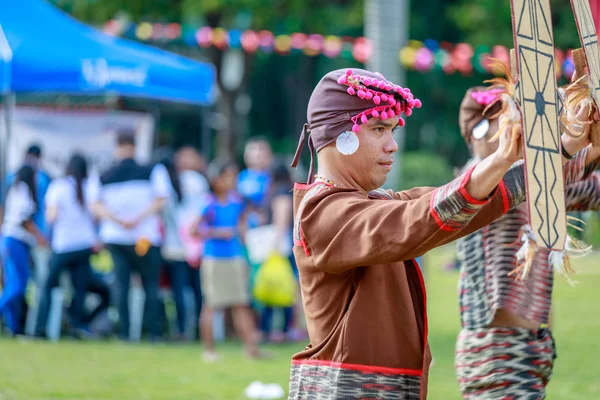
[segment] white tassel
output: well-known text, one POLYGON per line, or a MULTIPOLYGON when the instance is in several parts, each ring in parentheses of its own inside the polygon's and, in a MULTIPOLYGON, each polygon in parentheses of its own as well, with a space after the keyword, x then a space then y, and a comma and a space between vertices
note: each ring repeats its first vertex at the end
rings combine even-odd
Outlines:
POLYGON ((570 258, 582 258, 592 253, 592 246, 584 244, 584 243, 568 235, 566 241, 564 250, 560 251, 552 251, 549 255, 549 263, 557 273, 563 276, 572 287, 579 282, 570 278, 571 275, 576 273, 570 262, 570 258))
POLYGON ((548 261, 553 268, 555 272, 564 277, 567 282, 570 286, 574 286, 579 283, 578 281, 571 279, 570 275, 575 272, 572 268, 570 264, 569 257, 564 249, 563 251, 554 251, 550 252, 548 261))
MULTIPOLYGON (((564 249, 560 251, 550 251, 548 259, 549 263, 557 273, 564 277, 570 285, 574 285, 578 282, 569 277, 575 273, 570 261, 571 258, 582 258, 592 253, 592 246, 586 244, 567 235, 564 249)), ((518 280, 524 280, 527 276, 532 266, 537 250, 537 242, 535 234, 529 225, 524 225, 521 229, 523 233, 521 239, 523 243, 516 255, 518 265, 514 270, 509 273, 509 276, 516 275, 518 280)))
POLYGON ((581 258, 586 256, 592 253, 592 245, 587 245, 581 241, 574 239, 567 235, 567 239, 565 245, 565 250, 568 256, 574 258, 581 258))
POLYGON ((525 225, 520 229, 524 232, 521 237, 523 244, 516 254, 517 262, 517 267, 508 274, 509 276, 516 275, 518 280, 524 280, 527 276, 530 270, 537 252, 537 243, 535 234, 529 225, 525 225))

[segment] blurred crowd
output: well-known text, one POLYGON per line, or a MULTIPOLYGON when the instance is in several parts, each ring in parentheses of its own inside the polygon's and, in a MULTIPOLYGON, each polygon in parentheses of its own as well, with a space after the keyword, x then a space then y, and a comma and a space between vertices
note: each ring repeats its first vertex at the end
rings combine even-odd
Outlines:
POLYGON ((264 138, 252 138, 246 143, 244 154, 245 169, 240 170, 234 161, 218 159, 207 162, 196 149, 187 146, 179 149, 158 148, 147 166, 135 161, 135 135, 127 130, 117 134, 114 165, 104 171, 93 171, 84 155, 72 154, 63 176, 50 177, 43 167, 43 149, 33 143, 24 155, 22 166, 7 177, 4 189, 0 252, 1 258, 0 323, 5 335, 20 335, 55 340, 65 335, 82 339, 113 337, 126 341, 146 338, 153 342, 201 339, 207 360, 218 359, 214 341, 233 336, 242 339, 249 357, 262 357, 260 342, 297 340, 305 337, 297 289, 291 288, 294 298, 284 303, 259 300, 253 294, 262 267, 276 255, 279 271, 298 278, 292 251, 292 180, 287 165, 275 161, 271 147, 264 138))

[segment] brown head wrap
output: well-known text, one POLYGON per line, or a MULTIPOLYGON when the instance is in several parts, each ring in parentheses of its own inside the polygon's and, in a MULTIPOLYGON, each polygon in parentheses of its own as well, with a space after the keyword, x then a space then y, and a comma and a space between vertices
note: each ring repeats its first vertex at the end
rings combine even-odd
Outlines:
POLYGON ((459 125, 461 134, 464 140, 468 143, 471 138, 473 130, 482 120, 486 119, 491 120, 493 115, 497 113, 501 107, 501 101, 499 101, 499 96, 500 90, 486 88, 488 87, 478 86, 469 89, 466 93, 460 106, 459 115, 459 125), (496 101, 488 110, 484 112, 487 107, 496 101))
MULTIPOLYGON (((324 76, 314 89, 308 104, 307 115, 308 123, 304 125, 291 167, 296 167, 307 136, 308 144, 311 154, 311 161, 309 171, 308 183, 312 182, 312 177, 314 165, 314 154, 337 139, 340 134, 346 131, 358 132, 361 124, 368 122, 369 118, 373 117, 385 119, 400 115, 403 111, 406 116, 411 116, 413 107, 420 108, 421 102, 413 96, 409 89, 403 88, 388 81, 380 74, 360 69, 335 70, 324 76)), ((404 120, 400 117, 399 124, 404 126, 404 120)))

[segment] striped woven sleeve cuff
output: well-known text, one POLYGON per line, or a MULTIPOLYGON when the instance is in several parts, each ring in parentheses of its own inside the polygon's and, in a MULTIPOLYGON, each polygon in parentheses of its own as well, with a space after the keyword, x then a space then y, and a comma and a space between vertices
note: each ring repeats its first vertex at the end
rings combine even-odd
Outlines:
POLYGON ((582 180, 566 186, 565 189, 565 195, 567 211, 596 211, 600 210, 600 172, 596 172, 582 180))
POLYGON ((466 190, 466 186, 469 181, 475 166, 472 166, 462 175, 445 185, 435 190, 432 197, 430 207, 430 211, 438 225, 443 231, 457 231, 463 228, 477 213, 484 205, 488 203, 493 196, 495 192, 490 195, 486 200, 477 200, 470 196, 466 190))
POLYGON ((522 203, 526 198, 526 186, 524 174, 524 161, 520 160, 511 167, 502 180, 499 185, 499 190, 502 196, 504 205, 504 211, 505 213, 522 203))
POLYGON ((564 180, 565 186, 570 184, 582 180, 587 175, 586 172, 587 169, 585 163, 586 155, 587 157, 588 148, 586 147, 580 151, 575 154, 571 160, 570 160, 563 166, 564 180))

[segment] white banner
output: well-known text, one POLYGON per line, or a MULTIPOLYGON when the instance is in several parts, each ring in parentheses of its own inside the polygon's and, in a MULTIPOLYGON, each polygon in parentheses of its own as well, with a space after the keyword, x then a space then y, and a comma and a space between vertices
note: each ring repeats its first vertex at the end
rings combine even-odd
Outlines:
POLYGON ((8 173, 16 171, 23 161, 24 154, 29 146, 35 143, 40 145, 42 152, 42 166, 53 177, 63 176, 69 159, 74 152, 78 152, 86 156, 90 165, 90 171, 103 171, 113 162, 116 145, 116 133, 121 129, 131 129, 135 132, 136 144, 136 160, 142 164, 150 161, 152 152, 155 120, 150 114, 121 111, 64 111, 48 110, 31 107, 17 107, 12 118, 13 123, 8 145, 8 173))

